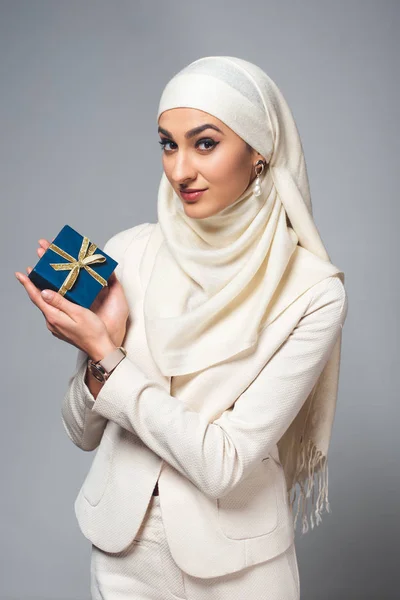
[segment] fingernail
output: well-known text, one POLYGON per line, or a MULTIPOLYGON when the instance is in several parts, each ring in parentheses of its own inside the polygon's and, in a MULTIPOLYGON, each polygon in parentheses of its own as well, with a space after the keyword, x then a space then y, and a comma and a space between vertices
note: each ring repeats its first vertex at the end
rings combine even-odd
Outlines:
POLYGON ((48 290, 42 290, 41 293, 45 300, 47 300, 51 299, 52 295, 53 295, 52 291, 48 290))
POLYGON ((15 275, 19 282, 20 281, 21 283, 22 279, 21 281, 21 276, 19 274, 15 274, 15 275))

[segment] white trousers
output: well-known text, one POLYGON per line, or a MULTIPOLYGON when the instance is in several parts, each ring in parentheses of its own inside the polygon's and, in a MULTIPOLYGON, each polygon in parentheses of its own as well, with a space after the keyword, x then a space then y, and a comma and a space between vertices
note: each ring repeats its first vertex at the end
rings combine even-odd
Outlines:
POLYGON ((272 559, 231 574, 206 579, 194 577, 181 570, 171 556, 165 534, 161 513, 159 496, 152 496, 144 519, 135 539, 127 549, 119 553, 107 553, 92 544, 91 565, 91 600, 244 600, 300 600, 299 573, 294 543, 283 553, 272 559))

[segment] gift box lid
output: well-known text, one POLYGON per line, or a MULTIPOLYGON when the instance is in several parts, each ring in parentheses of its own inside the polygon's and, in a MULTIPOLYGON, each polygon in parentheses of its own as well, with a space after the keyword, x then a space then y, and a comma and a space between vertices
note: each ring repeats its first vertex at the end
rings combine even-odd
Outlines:
MULTIPOLYGON (((60 249, 67 256, 62 256, 50 246, 39 260, 28 276, 39 289, 51 289, 55 291, 59 291, 72 270, 56 270, 51 264, 72 264, 71 259, 77 262, 84 237, 69 225, 65 225, 54 239, 52 245, 60 249)), ((86 267, 82 264, 76 279, 71 289, 62 294, 69 300, 86 307, 90 306, 97 295, 104 286, 100 281, 107 281, 118 264, 113 258, 99 248, 93 249, 92 243, 89 239, 86 255, 101 255, 107 259, 103 262, 93 262, 86 267)))

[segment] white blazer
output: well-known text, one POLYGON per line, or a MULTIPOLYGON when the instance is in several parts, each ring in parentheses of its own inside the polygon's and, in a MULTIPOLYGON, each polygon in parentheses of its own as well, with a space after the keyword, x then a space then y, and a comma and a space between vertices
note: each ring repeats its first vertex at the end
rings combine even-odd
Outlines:
POLYGON ((279 318, 263 330, 257 347, 239 355, 235 359, 189 375, 165 377, 160 372, 149 351, 146 341, 143 317, 143 294, 155 254, 151 242, 156 224, 143 223, 114 235, 103 248, 119 262, 116 273, 123 286, 130 308, 130 318, 124 343, 128 355, 115 369, 95 399, 84 382, 87 355, 79 350, 75 374, 71 377, 62 405, 62 419, 66 432, 74 444, 85 451, 97 450, 91 467, 75 501, 75 513, 82 532, 93 544, 108 552, 120 552, 129 545, 138 532, 157 480, 163 521, 171 553, 179 568, 192 576, 207 578, 234 572, 274 557, 287 549, 294 539, 293 520, 288 500, 284 471, 279 461, 277 443, 295 417, 320 375, 347 315, 347 296, 344 286, 337 276, 328 277, 311 288, 290 305, 279 318), (282 326, 287 332, 286 342, 278 346, 277 341, 282 339, 282 326))

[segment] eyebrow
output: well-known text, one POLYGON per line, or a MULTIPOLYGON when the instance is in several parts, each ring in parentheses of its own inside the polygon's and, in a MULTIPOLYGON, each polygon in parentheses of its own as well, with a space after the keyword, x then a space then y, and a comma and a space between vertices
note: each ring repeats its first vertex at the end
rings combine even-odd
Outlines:
MULTIPOLYGON (((225 135, 217 126, 209 123, 207 123, 192 129, 185 133, 185 139, 189 139, 193 137, 207 129, 213 129, 225 135)), ((161 127, 158 127, 158 133, 162 133, 168 137, 173 138, 173 135, 169 132, 161 127)))

